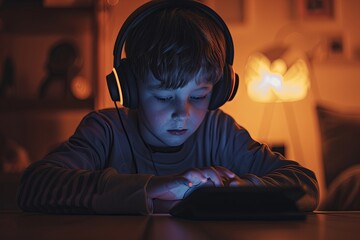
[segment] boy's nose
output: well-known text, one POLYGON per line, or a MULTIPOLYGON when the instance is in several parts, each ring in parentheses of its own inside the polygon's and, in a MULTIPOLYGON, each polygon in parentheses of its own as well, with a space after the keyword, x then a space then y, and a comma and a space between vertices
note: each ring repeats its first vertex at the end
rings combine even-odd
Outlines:
POLYGON ((189 117, 189 104, 186 102, 179 103, 179 101, 174 108, 174 112, 172 114, 172 118, 176 120, 181 120, 185 119, 189 117))

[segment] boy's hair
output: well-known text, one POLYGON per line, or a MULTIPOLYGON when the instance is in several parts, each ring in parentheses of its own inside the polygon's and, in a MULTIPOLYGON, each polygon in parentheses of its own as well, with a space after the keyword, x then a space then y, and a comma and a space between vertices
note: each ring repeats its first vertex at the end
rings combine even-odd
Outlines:
POLYGON ((226 51, 224 34, 218 25, 211 19, 202 13, 195 10, 178 8, 171 8, 162 10, 148 16, 130 32, 126 40, 125 47, 126 56, 130 63, 133 72, 138 80, 145 81, 150 71, 156 78, 161 81, 160 88, 171 89, 175 89, 185 86, 190 80, 201 81, 206 81, 215 84, 222 76, 225 63, 226 51))

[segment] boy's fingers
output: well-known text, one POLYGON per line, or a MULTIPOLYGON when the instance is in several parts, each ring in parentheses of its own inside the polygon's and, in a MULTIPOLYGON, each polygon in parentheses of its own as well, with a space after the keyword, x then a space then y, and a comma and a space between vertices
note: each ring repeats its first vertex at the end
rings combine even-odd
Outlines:
POLYGON ((221 176, 231 178, 233 178, 237 175, 228 169, 224 167, 220 166, 215 166, 212 168, 214 168, 219 172, 221 176))
POLYGON ((222 180, 222 177, 214 167, 212 167, 208 168, 202 169, 202 171, 206 178, 210 178, 210 179, 214 184, 215 186, 219 187, 224 186, 224 184, 222 180))
POLYGON ((207 181, 207 178, 200 169, 194 168, 193 168, 180 175, 181 176, 187 179, 193 185, 197 185, 203 183, 207 181))
POLYGON ((238 187, 242 185, 236 180, 231 180, 228 184, 228 186, 233 187, 238 187))
POLYGON ((232 180, 228 182, 228 186, 233 187, 249 186, 250 186, 250 183, 247 181, 238 177, 232 179, 230 179, 232 180))

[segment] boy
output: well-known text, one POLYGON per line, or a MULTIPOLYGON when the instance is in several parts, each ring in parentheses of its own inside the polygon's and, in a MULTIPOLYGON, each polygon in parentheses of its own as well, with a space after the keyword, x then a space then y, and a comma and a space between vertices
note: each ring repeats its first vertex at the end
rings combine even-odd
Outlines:
POLYGON ((81 213, 144 214, 167 212, 178 201, 184 198, 193 188, 211 183, 216 186, 233 186, 262 185, 269 186, 300 185, 305 187, 307 195, 299 204, 300 209, 310 211, 316 208, 318 197, 318 188, 314 173, 293 161, 285 160, 283 156, 271 152, 268 147, 253 140, 245 129, 240 126, 228 115, 218 109, 208 110, 215 84, 223 80, 223 70, 226 64, 226 46, 223 32, 215 21, 202 12, 192 8, 170 7, 161 9, 147 16, 127 34, 125 49, 128 66, 135 77, 137 86, 137 107, 114 109, 107 109, 93 112, 84 118, 71 138, 41 160, 31 165, 24 174, 18 197, 19 206, 26 211, 36 211, 58 213, 81 213))

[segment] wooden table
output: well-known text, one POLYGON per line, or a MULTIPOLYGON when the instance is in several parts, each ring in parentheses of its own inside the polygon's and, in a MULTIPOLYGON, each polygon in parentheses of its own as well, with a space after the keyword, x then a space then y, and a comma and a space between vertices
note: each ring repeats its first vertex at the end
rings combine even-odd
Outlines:
POLYGON ((200 221, 180 219, 174 218, 168 215, 136 216, 102 215, 52 215, 2 211, 0 214, 0 239, 4 240, 11 239, 24 239, 28 240, 33 239, 39 240, 44 239, 54 240, 59 239, 63 240, 74 239, 122 239, 126 240, 137 239, 153 239, 160 240, 164 239, 175 240, 188 240, 217 239, 221 240, 232 239, 247 239, 251 240, 262 239, 272 240, 295 239, 307 240, 311 239, 322 240, 338 240, 359 239, 360 233, 360 212, 314 213, 308 214, 307 219, 302 221, 247 221, 243 220, 239 221, 200 221))

